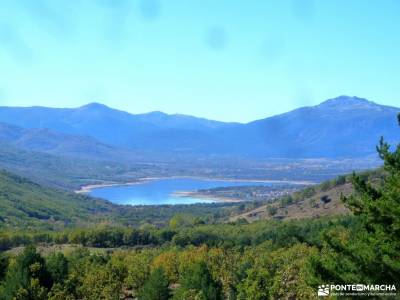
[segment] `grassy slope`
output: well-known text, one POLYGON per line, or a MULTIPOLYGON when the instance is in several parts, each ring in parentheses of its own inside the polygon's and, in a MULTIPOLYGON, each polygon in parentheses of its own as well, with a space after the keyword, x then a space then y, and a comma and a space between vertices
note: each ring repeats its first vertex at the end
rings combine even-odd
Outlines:
MULTIPOLYGON (((353 192, 350 176, 341 176, 333 180, 324 182, 320 184, 295 193, 290 197, 283 197, 271 203, 232 217, 231 216, 230 221, 235 221, 239 219, 245 219, 250 222, 265 219, 280 219, 285 220, 309 218, 317 218, 325 216, 342 215, 349 214, 350 212, 341 201, 341 195, 348 196, 353 192)), ((382 171, 378 169, 379 170, 366 172, 362 174, 372 182, 378 184, 383 175, 382 171)))

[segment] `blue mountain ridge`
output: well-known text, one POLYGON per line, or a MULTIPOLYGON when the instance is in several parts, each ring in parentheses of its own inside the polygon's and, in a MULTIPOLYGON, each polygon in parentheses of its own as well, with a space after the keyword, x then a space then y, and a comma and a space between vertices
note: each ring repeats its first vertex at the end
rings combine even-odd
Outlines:
POLYGON ((153 112, 145 114, 132 114, 111 108, 99 103, 92 103, 76 108, 18 107, 0 107, 0 121, 27 129, 47 129, 65 134, 92 137, 98 143, 138 151, 153 151, 166 153, 200 155, 231 155, 255 158, 279 157, 284 158, 304 158, 325 157, 329 158, 360 157, 374 154, 374 147, 382 135, 392 144, 400 139, 400 132, 397 125, 396 115, 400 112, 400 108, 381 105, 358 97, 342 96, 325 101, 316 106, 302 107, 286 113, 247 123, 227 123, 178 114, 171 115, 160 112, 153 112))

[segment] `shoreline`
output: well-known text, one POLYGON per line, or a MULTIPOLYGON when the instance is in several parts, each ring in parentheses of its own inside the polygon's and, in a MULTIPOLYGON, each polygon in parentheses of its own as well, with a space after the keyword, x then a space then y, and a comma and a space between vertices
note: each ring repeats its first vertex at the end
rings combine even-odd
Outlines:
POLYGON ((183 197, 181 198, 190 197, 200 199, 208 200, 216 202, 224 202, 228 203, 239 202, 243 202, 246 200, 242 200, 234 198, 211 196, 199 193, 195 191, 178 191, 171 194, 172 196, 183 197))
MULTIPOLYGON (((295 185, 312 185, 316 183, 309 181, 283 180, 256 179, 247 179, 225 178, 215 178, 196 176, 170 176, 166 177, 146 177, 140 178, 135 181, 126 182, 104 183, 85 185, 81 186, 79 190, 73 191, 78 194, 85 194, 89 193, 93 190, 101 188, 121 186, 129 186, 139 184, 144 184, 150 181, 158 180, 173 179, 194 179, 208 181, 214 181, 237 182, 272 183, 285 183, 295 185)), ((189 192, 190 193, 196 193, 194 192, 189 192)))
POLYGON ((89 193, 93 190, 101 188, 119 186, 127 186, 144 183, 145 182, 133 181, 132 182, 120 183, 103 183, 87 185, 81 186, 79 190, 75 190, 74 192, 78 194, 84 194, 89 193))

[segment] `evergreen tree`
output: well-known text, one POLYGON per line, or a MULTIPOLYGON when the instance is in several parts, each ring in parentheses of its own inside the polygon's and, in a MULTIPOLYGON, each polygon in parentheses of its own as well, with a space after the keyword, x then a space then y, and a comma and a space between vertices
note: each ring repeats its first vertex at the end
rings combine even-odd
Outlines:
POLYGON ((181 286, 178 290, 174 296, 174 299, 190 299, 215 300, 222 299, 222 290, 219 284, 214 281, 205 263, 203 262, 197 262, 190 266, 183 274, 181 281, 181 286))
POLYGON ((169 299, 169 293, 170 295, 169 287, 169 283, 164 271, 162 267, 159 267, 153 270, 148 279, 141 290, 139 294, 139 300, 164 300, 169 299))
POLYGON ((42 256, 36 252, 36 248, 33 246, 27 246, 21 254, 12 262, 6 274, 1 297, 6 300, 11 299, 40 299, 44 297, 47 288, 50 288, 52 283, 48 272, 45 267, 45 262, 42 256), (31 295, 36 295, 35 297, 31 295))
MULTIPOLYGON (((348 206, 355 214, 361 218, 362 225, 367 234, 361 236, 364 246, 368 246, 371 251, 374 255, 372 263, 371 273, 371 277, 383 282, 396 283, 400 282, 400 143, 393 153, 388 145, 382 137, 380 143, 377 149, 380 157, 384 162, 384 168, 387 173, 383 186, 379 188, 373 187, 371 183, 367 183, 358 176, 353 176, 353 182, 358 195, 344 199, 348 206)), ((400 113, 398 118, 400 126, 400 113)))
POLYGON ((55 253, 51 255, 46 259, 46 263, 47 269, 48 269, 54 283, 61 283, 67 278, 68 274, 68 262, 64 255, 60 252, 59 253, 55 253))
POLYGON ((6 273, 6 271, 8 264, 8 260, 6 256, 1 253, 0 254, 0 282, 2 281, 6 273))
MULTIPOLYGON (((352 182, 356 192, 349 197, 341 197, 356 217, 358 224, 352 228, 337 228, 328 232, 325 236, 326 245, 322 252, 321 264, 316 267, 322 278, 338 283, 359 282, 374 284, 382 283, 399 285, 400 281, 400 143, 393 152, 382 137, 377 148, 380 157, 384 162, 384 178, 382 184, 375 184, 368 181, 360 175, 353 174, 352 182)), ((400 126, 400 114, 398 118, 400 126)))

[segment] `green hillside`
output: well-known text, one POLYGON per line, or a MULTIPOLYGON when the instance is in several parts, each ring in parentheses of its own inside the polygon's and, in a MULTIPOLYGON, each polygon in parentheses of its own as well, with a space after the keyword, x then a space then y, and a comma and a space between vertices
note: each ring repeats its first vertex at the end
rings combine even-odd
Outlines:
POLYGON ((134 178, 138 175, 134 172, 138 169, 138 165, 128 165, 120 163, 88 160, 84 160, 75 158, 58 156, 36 151, 27 151, 5 143, 0 143, 0 168, 5 169, 22 176, 27 177, 36 182, 49 186, 72 190, 77 189, 82 185, 111 180, 124 180, 123 174, 127 174, 134 178))
POLYGON ((57 230, 70 227, 85 227, 98 224, 140 226, 144 224, 150 224, 158 227, 167 224, 170 218, 177 214, 189 214, 200 217, 208 222, 218 219, 223 220, 239 211, 239 204, 231 203, 180 205, 145 206, 131 206, 115 205, 105 200, 97 199, 81 194, 74 193, 41 185, 4 170, 0 170, 0 230, 8 230, 21 229, 28 231, 43 229, 57 230))
MULTIPOLYGON (((341 196, 350 196, 354 191, 351 175, 343 175, 336 178, 294 193, 291 195, 282 197, 270 203, 231 217, 229 221, 236 221, 240 219, 244 219, 249 222, 272 219, 279 220, 308 219, 306 218, 318 218, 326 216, 347 215, 350 211, 341 200, 341 196)), ((381 185, 384 175, 384 171, 380 169, 360 173, 363 179, 375 185, 381 185)))
POLYGON ((31 229, 39 227, 50 227, 54 228, 82 224, 91 223, 103 217, 108 213, 112 212, 113 206, 105 201, 92 199, 86 196, 78 195, 60 190, 44 187, 19 176, 13 174, 3 170, 0 173, 0 227, 18 227, 26 229, 31 229))

